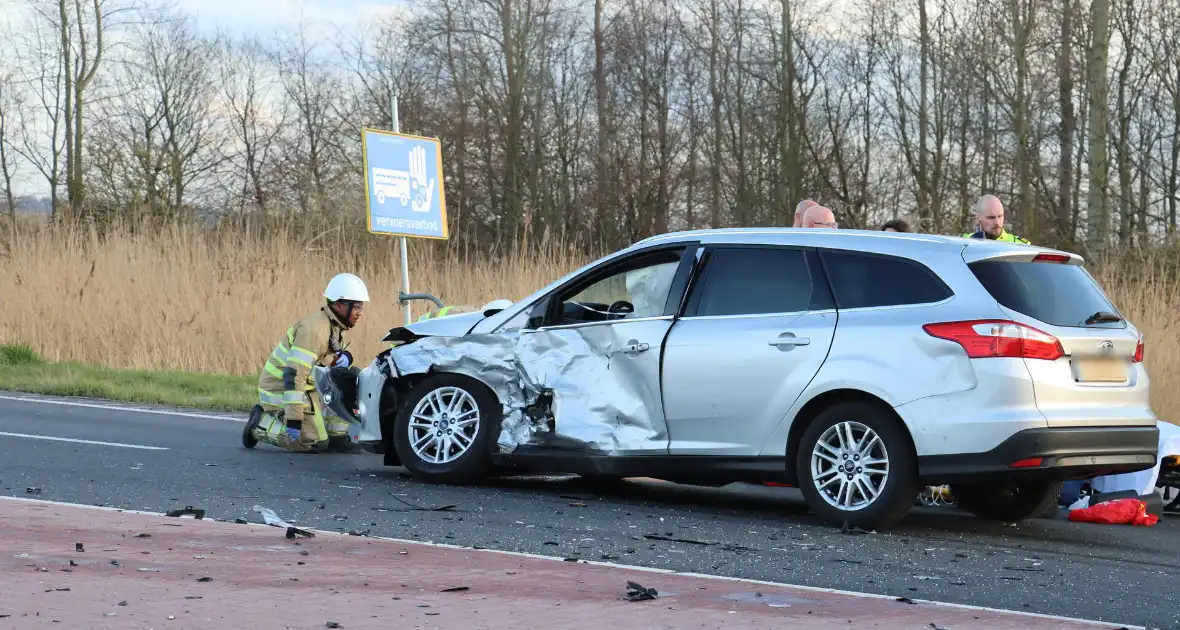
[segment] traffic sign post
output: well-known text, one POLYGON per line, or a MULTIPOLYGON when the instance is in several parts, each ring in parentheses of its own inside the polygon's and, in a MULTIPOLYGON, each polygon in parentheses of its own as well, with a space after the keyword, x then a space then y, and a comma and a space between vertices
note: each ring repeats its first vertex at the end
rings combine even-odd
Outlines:
POLYGON ((403 304, 406 324, 411 323, 410 293, 407 238, 449 239, 446 214, 441 145, 439 139, 401 134, 399 128, 397 99, 395 95, 391 101, 392 131, 362 128, 362 143, 368 229, 370 233, 399 236, 402 279, 402 290, 398 300, 403 304))

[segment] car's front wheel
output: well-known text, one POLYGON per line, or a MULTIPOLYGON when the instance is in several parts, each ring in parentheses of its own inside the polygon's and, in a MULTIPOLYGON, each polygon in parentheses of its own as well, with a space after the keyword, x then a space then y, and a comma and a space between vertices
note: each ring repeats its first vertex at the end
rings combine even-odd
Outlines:
POLYGON ((813 511, 823 519, 833 524, 846 524, 866 529, 890 527, 900 521, 910 509, 917 490, 916 466, 908 438, 898 421, 873 405, 856 400, 836 404, 820 413, 804 433, 794 458, 800 489, 813 511))
POLYGON ((438 374, 427 378, 412 389, 400 409, 394 427, 394 445, 399 459, 415 478, 434 483, 464 484, 477 482, 488 475, 491 463, 491 443, 494 439, 494 429, 500 425, 501 408, 498 399, 487 387, 470 377, 454 374, 438 374))
POLYGON ((1031 480, 1022 482, 962 484, 952 486, 952 492, 956 499, 959 508, 984 519, 1006 522, 1015 522, 1033 518, 1045 518, 1056 514, 1055 507, 1063 486, 1062 481, 1048 481, 1031 480))

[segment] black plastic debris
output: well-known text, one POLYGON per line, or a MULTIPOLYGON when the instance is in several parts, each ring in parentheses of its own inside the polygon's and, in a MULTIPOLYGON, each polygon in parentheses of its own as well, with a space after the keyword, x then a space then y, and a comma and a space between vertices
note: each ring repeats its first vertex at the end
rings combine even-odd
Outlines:
POLYGON ((76 542, 76 552, 85 552, 83 543, 79 542, 76 542))
POLYGON ((201 577, 196 580, 196 581, 201 582, 209 582, 213 581, 213 577, 201 577))
POLYGON ((137 538, 147 538, 151 537, 151 533, 140 533, 135 536, 137 538))
POLYGON ((658 596, 658 591, 653 588, 648 588, 631 581, 627 581, 627 592, 626 597, 628 601, 634 602, 650 600, 655 600, 658 596))
POLYGON ((440 592, 446 593, 451 592, 460 592, 469 590, 469 587, 465 586, 459 586, 455 587, 452 587, 440 590, 440 592))
POLYGON ((898 597, 895 601, 912 605, 918 605, 914 601, 906 597, 898 597))
POLYGON ((235 524, 248 524, 248 520, 241 518, 236 518, 234 521, 235 524))
POLYGON ((340 624, 338 622, 334 621, 328 621, 325 623, 325 627, 330 628, 340 628, 340 624))
POLYGON ((41 494, 43 490, 39 487, 27 487, 26 489, 26 493, 31 494, 41 494))
POLYGON ((128 606, 128 602, 125 600, 121 601, 116 605, 123 607, 128 606))
POLYGON ((192 506, 186 506, 184 509, 170 511, 164 515, 168 517, 172 517, 193 516, 195 519, 200 520, 204 519, 205 513, 204 509, 195 508, 192 506))
POLYGON ((289 526, 286 531, 286 539, 305 538, 314 538, 315 534, 313 532, 292 526, 289 526))
POLYGON ((119 560, 115 559, 113 559, 109 561, 111 565, 116 566, 120 566, 119 560))
POLYGON ((667 541, 706 546, 711 546, 719 543, 711 542, 665 536, 653 534, 644 534, 643 538, 651 540, 667 541))

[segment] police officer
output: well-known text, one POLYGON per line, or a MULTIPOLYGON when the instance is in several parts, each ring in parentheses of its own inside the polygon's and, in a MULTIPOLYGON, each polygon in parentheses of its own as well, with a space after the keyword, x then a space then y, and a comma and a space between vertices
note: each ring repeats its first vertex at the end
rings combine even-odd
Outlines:
POLYGON ((974 213, 978 226, 975 232, 961 234, 962 237, 986 239, 1027 244, 1031 244, 1031 242, 1017 235, 1007 232, 1004 227, 1004 209, 1002 204, 996 196, 988 194, 980 197, 974 209, 974 213))

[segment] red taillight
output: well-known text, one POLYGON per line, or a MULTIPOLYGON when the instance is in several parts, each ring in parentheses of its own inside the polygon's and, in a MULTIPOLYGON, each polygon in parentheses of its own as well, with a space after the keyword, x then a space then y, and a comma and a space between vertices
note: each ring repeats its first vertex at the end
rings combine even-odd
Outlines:
POLYGON ((1145 349, 1144 346, 1144 342, 1141 337, 1138 341, 1134 355, 1132 361, 1134 363, 1139 363, 1143 362, 1145 349))
POLYGON ((955 322, 934 323, 923 326, 924 330, 932 336, 956 342, 964 348, 969 358, 1016 358, 1054 360, 1064 356, 1064 350, 1060 342, 1053 336, 1031 327, 1008 320, 975 320, 955 322))
POLYGON ((1033 262, 1065 263, 1069 262, 1070 256, 1062 254, 1054 254, 1042 253, 1034 257, 1033 262))
POLYGON ((1019 460, 1010 464, 1010 468, 1032 468, 1041 466, 1043 462, 1043 458, 1039 457, 1034 458, 1030 458, 1019 460))

